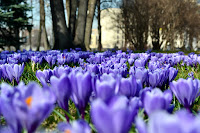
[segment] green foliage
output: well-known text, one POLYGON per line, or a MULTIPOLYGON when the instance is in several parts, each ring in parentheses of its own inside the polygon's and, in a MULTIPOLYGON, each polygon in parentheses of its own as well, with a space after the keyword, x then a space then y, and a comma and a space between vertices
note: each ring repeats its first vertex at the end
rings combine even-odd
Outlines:
POLYGON ((21 38, 19 38, 19 30, 26 29, 31 26, 32 27, 28 22, 31 17, 28 16, 28 11, 31 11, 32 8, 29 6, 26 0, 0 0, 0 44, 2 44, 11 45, 9 44, 19 45, 20 43, 21 38))
POLYGON ((28 21, 30 17, 29 18, 27 12, 31 10, 31 7, 29 7, 26 1, 27 0, 1 0, 0 3, 1 7, 0 5, 0 13, 2 17, 3 15, 3 22, 1 19, 0 22, 5 24, 5 26, 8 26, 10 28, 19 28, 21 29, 26 28, 27 24, 28 26, 28 21), (7 15, 9 14, 9 16, 5 16, 7 15))

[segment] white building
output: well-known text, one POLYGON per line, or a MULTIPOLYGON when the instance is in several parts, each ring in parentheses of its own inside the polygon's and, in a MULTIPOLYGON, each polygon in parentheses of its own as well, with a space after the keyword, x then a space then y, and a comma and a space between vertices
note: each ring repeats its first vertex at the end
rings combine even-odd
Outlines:
MULTIPOLYGON (((125 41, 124 40, 124 35, 122 31, 118 26, 119 25, 117 21, 119 19, 120 9, 118 8, 108 8, 110 9, 105 9, 101 11, 101 24, 102 28, 101 29, 101 33, 102 45, 103 49, 118 47, 118 48, 122 48, 123 45, 125 41)), ((91 43, 90 48, 94 48, 93 49, 98 47, 98 34, 97 29, 93 29, 91 37, 91 43)))

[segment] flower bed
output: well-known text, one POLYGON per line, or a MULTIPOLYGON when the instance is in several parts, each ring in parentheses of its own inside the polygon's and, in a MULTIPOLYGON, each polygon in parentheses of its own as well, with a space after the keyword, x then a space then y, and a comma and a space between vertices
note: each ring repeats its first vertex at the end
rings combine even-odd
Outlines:
POLYGON ((115 52, 110 51, 106 51, 102 53, 86 52, 76 49, 69 52, 56 50, 37 52, 30 51, 16 52, 3 51, 0 55, 0 75, 1 79, 0 104, 1 123, 0 132, 9 132, 16 133, 27 132, 29 133, 46 131, 46 132, 83 133, 97 132, 102 133, 126 133, 130 132, 149 133, 183 133, 200 132, 199 98, 200 92, 199 70, 200 56, 193 53, 186 55, 182 52, 174 53, 156 53, 147 51, 146 53, 134 53, 131 51, 123 52, 119 50, 115 52))

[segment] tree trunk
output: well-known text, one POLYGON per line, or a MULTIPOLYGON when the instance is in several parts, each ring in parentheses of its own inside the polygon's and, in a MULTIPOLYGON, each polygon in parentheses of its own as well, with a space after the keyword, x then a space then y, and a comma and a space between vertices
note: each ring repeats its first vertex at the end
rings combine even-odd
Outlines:
POLYGON ((40 20, 40 26, 38 34, 38 43, 36 51, 39 51, 40 50, 41 40, 42 29, 42 25, 40 20))
POLYGON ((96 3, 97 0, 89 0, 88 5, 88 9, 89 13, 87 17, 86 27, 85 32, 85 45, 87 50, 91 50, 90 49, 89 47, 91 38, 92 28, 93 20, 95 11, 96 3))
POLYGON ((101 36, 101 13, 100 4, 100 0, 97 0, 98 16, 98 33, 99 37, 98 46, 98 50, 101 51, 102 49, 101 36))
POLYGON ((14 31, 16 40, 15 43, 16 43, 15 46, 16 50, 20 50, 20 41, 19 32, 19 28, 16 28, 14 31))
POLYGON ((190 51, 194 50, 193 48, 193 44, 192 46, 193 42, 193 37, 190 33, 189 35, 189 49, 190 51))
MULTIPOLYGON (((30 50, 32 50, 32 27, 31 30, 29 32, 29 40, 30 50)), ((32 20, 31 24, 33 25, 33 9, 31 11, 31 15, 32 19, 31 22, 32 20)), ((31 0, 31 8, 33 5, 33 0, 31 0)))
POLYGON ((50 48, 49 42, 47 37, 47 33, 45 25, 45 13, 44 0, 40 0, 40 26, 38 38, 38 45, 37 50, 38 52, 41 44, 41 37, 42 35, 40 34, 44 33, 44 48, 45 50, 49 50, 50 48))
MULTIPOLYGON (((125 31, 124 31, 124 40, 126 41, 124 42, 124 50, 126 50, 127 49, 128 39, 129 37, 128 37, 128 27, 126 23, 124 24, 125 25, 125 29, 124 29, 125 31)), ((127 20, 127 19, 126 19, 127 20)), ((128 22, 128 21, 127 22, 128 22)))
POLYGON ((85 35, 85 30, 86 24, 87 12, 88 4, 88 0, 80 0, 79 2, 78 17, 77 21, 77 25, 75 33, 75 37, 74 42, 77 47, 81 47, 84 51, 85 49, 84 41, 85 35))
POLYGON ((152 42, 153 46, 153 50, 160 50, 159 37, 160 39, 159 34, 159 28, 158 30, 157 28, 153 30, 153 34, 154 34, 152 42))
POLYGON ((127 7, 127 0, 123 0, 122 11, 123 15, 121 16, 125 17, 123 19, 125 20, 121 22, 124 22, 124 38, 125 40, 123 49, 126 50, 127 49, 128 39, 129 38, 128 35, 129 35, 128 30, 128 20, 129 18, 128 17, 127 8, 124 7, 127 7))
POLYGON ((69 23, 69 30, 71 34, 72 40, 74 40, 76 27, 76 13, 78 6, 78 1, 76 0, 69 0, 70 4, 70 8, 69 23))
POLYGON ((138 46, 137 50, 145 50, 143 39, 142 35, 144 34, 142 33, 138 35, 138 45, 136 46, 138 46))
POLYGON ((33 31, 29 31, 29 40, 30 50, 32 50, 32 39, 31 41, 32 37, 32 33, 31 32, 33 31))
POLYGON ((54 43, 54 48, 52 49, 69 49, 73 47, 73 46, 70 34, 68 30, 67 29, 65 17, 64 10, 63 0, 50 0, 50 4, 52 16, 53 25, 54 39, 55 40, 54 43))

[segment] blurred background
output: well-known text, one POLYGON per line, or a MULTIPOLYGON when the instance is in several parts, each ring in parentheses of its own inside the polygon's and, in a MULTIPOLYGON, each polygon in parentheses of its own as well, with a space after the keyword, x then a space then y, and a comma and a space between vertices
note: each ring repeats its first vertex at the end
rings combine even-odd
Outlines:
POLYGON ((85 50, 98 50, 115 49, 150 50, 175 51, 179 50, 186 51, 198 51, 200 48, 200 0, 55 0, 0 0, 0 46, 1 50, 37 50, 62 49, 67 49, 79 47, 85 50))

